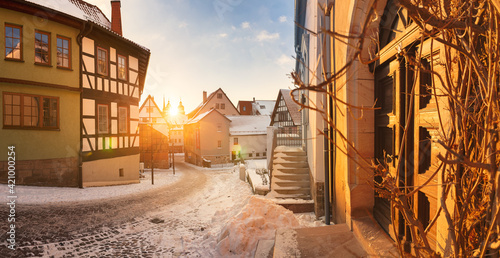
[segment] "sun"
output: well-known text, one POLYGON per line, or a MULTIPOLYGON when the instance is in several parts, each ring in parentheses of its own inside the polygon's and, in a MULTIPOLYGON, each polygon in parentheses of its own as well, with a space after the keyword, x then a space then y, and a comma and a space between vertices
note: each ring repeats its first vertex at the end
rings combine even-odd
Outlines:
POLYGON ((178 110, 177 107, 171 107, 169 110, 169 115, 172 116, 176 116, 178 114, 178 110))

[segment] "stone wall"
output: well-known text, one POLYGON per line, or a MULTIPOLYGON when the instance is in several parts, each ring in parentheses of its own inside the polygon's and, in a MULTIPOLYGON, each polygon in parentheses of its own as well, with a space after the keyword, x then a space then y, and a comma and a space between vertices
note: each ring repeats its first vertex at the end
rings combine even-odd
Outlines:
MULTIPOLYGON (((16 160, 15 168, 16 174, 16 185, 47 186, 53 186, 78 187, 78 158, 60 158, 58 159, 30 160, 16 160)), ((8 165, 7 161, 0 161, 0 183, 7 183, 7 179, 8 165)))

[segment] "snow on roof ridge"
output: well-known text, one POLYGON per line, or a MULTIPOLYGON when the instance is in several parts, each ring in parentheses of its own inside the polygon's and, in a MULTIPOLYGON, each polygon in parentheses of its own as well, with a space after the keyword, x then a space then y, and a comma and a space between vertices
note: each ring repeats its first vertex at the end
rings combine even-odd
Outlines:
POLYGON ((91 22, 106 30, 108 32, 122 38, 128 42, 133 44, 149 52, 149 49, 137 43, 118 34, 111 29, 111 23, 107 17, 98 6, 94 5, 83 0, 23 0, 55 11, 60 12, 81 20, 91 22))

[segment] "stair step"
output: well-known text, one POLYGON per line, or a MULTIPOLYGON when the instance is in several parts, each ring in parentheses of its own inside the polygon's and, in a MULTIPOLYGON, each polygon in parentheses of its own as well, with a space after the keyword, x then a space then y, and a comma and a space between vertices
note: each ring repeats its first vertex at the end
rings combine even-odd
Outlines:
POLYGON ((281 155, 274 155, 273 158, 273 162, 279 162, 290 161, 307 162, 307 156, 291 156, 283 154, 279 154, 281 155))
POLYGON ((310 187, 310 183, 309 180, 288 180, 280 178, 275 178, 272 183, 274 185, 271 187, 275 187, 275 185, 278 187, 310 187))
POLYGON ((308 166, 307 162, 300 162, 288 161, 285 161, 281 162, 277 162, 273 163, 273 169, 275 164, 279 169, 279 166, 286 168, 308 168, 308 166))
POLYGON ((310 188, 300 187, 279 187, 274 189, 275 192, 281 194, 297 194, 310 195, 310 188))
POLYGON ((273 174, 273 181, 276 179, 280 179, 294 181, 305 181, 309 182, 309 175, 307 174, 273 174))
POLYGON ((309 169, 307 168, 292 168, 284 167, 276 166, 278 167, 274 167, 272 173, 275 174, 309 174, 309 169))
POLYGON ((272 191, 272 195, 269 195, 273 198, 278 199, 297 199, 310 200, 311 198, 310 194, 284 194, 273 192, 272 191))

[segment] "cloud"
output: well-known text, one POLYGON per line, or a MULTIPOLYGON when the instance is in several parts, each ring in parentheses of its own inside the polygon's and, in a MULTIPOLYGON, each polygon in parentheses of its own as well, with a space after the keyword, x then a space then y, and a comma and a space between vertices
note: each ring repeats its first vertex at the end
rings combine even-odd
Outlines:
POLYGON ((248 22, 244 22, 241 24, 241 28, 245 29, 249 29, 250 27, 250 23, 248 22))
POLYGON ((229 35, 226 33, 220 33, 218 36, 222 38, 225 38, 229 35))
POLYGON ((285 16, 280 16, 279 18, 279 22, 282 23, 288 22, 287 21, 287 17, 285 16))
POLYGON ((180 22, 182 23, 179 23, 178 27, 181 28, 185 28, 189 25, 185 22, 180 22))
POLYGON ((256 40, 260 42, 265 41, 272 41, 278 39, 279 39, 280 35, 279 33, 269 33, 268 31, 264 30, 263 30, 257 35, 256 40))
POLYGON ((283 53, 280 57, 275 60, 275 62, 279 65, 288 67, 292 67, 294 64, 294 59, 291 57, 284 54, 283 53))

